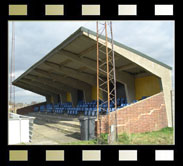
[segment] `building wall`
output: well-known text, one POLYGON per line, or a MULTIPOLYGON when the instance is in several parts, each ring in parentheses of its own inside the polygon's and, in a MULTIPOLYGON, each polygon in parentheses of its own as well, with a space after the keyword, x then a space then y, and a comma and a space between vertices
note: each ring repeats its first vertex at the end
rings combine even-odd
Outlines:
POLYGON ((54 102, 54 98, 55 97, 51 96, 51 101, 52 105, 54 102))
POLYGON ((160 85, 160 81, 158 77, 154 76, 145 76, 147 77, 143 77, 137 78, 135 80, 135 88, 136 100, 138 100, 142 98, 144 96, 151 96, 155 94, 160 92, 161 90, 160 85))
MULTIPOLYGON (((93 86, 91 90, 92 92, 92 100, 97 100, 97 86, 93 86)), ((100 98, 103 98, 102 91, 100 89, 100 98)))
POLYGON ((72 102, 71 93, 69 92, 67 92, 66 95, 67 102, 72 102))
MULTIPOLYGON (((130 133, 134 133, 149 132, 159 130, 163 128, 168 126, 168 124, 166 112, 163 92, 160 92, 160 93, 130 105, 121 109, 111 113, 110 116, 111 121, 109 122, 112 124, 116 124, 115 119, 115 115, 117 112, 117 126, 118 134, 123 132, 130 133)), ((108 129, 108 119, 107 115, 103 115, 100 122, 101 129, 101 133, 107 133, 108 129)))
POLYGON ((97 100, 97 87, 95 86, 93 86, 91 90, 92 90, 92 100, 97 100))

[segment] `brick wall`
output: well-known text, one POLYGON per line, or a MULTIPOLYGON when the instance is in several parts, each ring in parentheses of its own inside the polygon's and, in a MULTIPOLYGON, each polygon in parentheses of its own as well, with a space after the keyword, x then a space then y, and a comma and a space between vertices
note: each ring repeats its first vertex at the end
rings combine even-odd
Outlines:
POLYGON ((39 104, 32 105, 18 109, 17 110, 17 114, 23 114, 21 115, 28 114, 29 112, 33 112, 34 110, 33 111, 34 107, 46 104, 46 102, 41 102, 43 103, 37 103, 39 104))
MULTIPOLYGON (((157 94, 140 101, 120 109, 115 112, 110 113, 110 124, 115 124, 115 120, 117 117, 117 127, 118 133, 126 132, 129 133, 136 133, 153 131, 160 130, 160 129, 168 126, 168 125, 165 106, 163 92, 161 92, 157 94)), ((100 132, 103 133, 107 133, 108 129, 108 116, 104 114, 101 118, 100 125, 100 132)))

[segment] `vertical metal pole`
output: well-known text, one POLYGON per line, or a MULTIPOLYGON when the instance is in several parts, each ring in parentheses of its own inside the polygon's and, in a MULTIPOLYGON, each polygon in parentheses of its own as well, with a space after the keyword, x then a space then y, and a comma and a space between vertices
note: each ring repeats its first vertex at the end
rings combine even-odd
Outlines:
POLYGON ((109 74, 109 62, 108 49, 108 45, 107 30, 107 26, 105 21, 105 28, 106 42, 106 58, 107 72, 107 85, 108 99, 108 127, 109 141, 110 143, 110 89, 109 74))
POLYGON ((111 34, 112 46, 112 50, 113 62, 113 66, 114 80, 114 86, 115 100, 115 115, 116 129, 116 142, 118 140, 118 136, 117 123, 118 125, 117 120, 118 120, 117 117, 117 110, 116 112, 117 106, 117 99, 116 84, 116 78, 115 63, 114 47, 113 49, 114 45, 113 47, 114 44, 113 39, 112 24, 112 21, 110 21, 110 26, 111 34))
MULTIPOLYGON (((114 99, 115 101, 115 109, 117 108, 117 104, 116 87, 115 65, 115 60, 113 46, 113 40, 112 27, 112 23, 110 23, 110 26, 112 42, 110 43, 112 47, 111 51, 108 51, 108 40, 107 27, 107 23, 106 20, 104 24, 101 24, 104 26, 100 33, 99 32, 99 30, 98 25, 99 27, 98 21, 96 25, 97 31, 97 73, 97 132, 98 130, 100 125, 99 112, 99 108, 100 90, 102 90, 102 92, 107 93, 107 101, 106 100, 103 104, 107 102, 108 104, 108 108, 107 115, 108 120, 107 123, 108 127, 107 131, 108 135, 108 143, 111 143, 113 136, 112 138, 111 131, 111 127, 110 114, 111 116, 110 109, 110 105, 112 100, 114 99), (99 52, 105 52, 101 49, 103 46, 106 47, 105 51, 106 57, 106 61, 103 61, 100 65, 99 56, 99 52), (105 29, 105 44, 100 47, 99 46, 99 34, 101 34, 102 34, 105 29), (105 74, 103 73, 106 73, 107 80, 101 77, 100 76, 100 70, 103 77, 105 74), (111 91, 110 87, 110 83, 113 84, 114 84, 114 88, 111 91), (112 55, 110 54, 112 51, 112 55), (114 96, 113 94, 114 92, 114 96)), ((97 135, 98 136, 101 131, 99 131, 97 135)))
POLYGON ((97 36, 97 139, 100 135, 99 130, 100 132, 99 125, 99 52, 98 37, 98 21, 96 22, 97 36))
MULTIPOLYGON (((12 60, 12 51, 13 49, 11 48, 11 59, 10 59, 10 103, 12 105, 12 62, 13 60, 12 60)), ((13 31, 13 23, 12 23, 12 31, 13 31)), ((13 39, 12 39, 12 43, 13 43, 13 39)), ((13 35, 12 35, 12 38, 13 38, 13 35)), ((11 46, 13 46, 13 44, 11 46)), ((13 33, 12 34, 13 34, 13 33)))
MULTIPOLYGON (((12 47, 13 51, 12 49, 13 53, 12 55, 13 57, 13 80, 12 81, 16 80, 15 79, 15 27, 14 22, 12 22, 13 26, 13 32, 12 30, 13 34, 13 38, 12 36, 13 40, 13 49, 12 47)), ((13 85, 12 84, 13 88, 13 100, 14 110, 13 110, 15 114, 15 86, 13 85)))
POLYGON ((14 39, 15 41, 14 34, 15 36, 14 31, 14 22, 12 22, 12 44, 11 53, 11 57, 10 66, 11 64, 10 69, 10 102, 12 106, 12 111, 16 112, 15 111, 15 90, 12 84, 13 81, 15 76, 14 77, 15 71, 15 67, 14 62, 15 64, 14 60, 15 62, 14 55, 14 47, 15 49, 14 42, 15 42, 14 39))
POLYGON ((113 37, 112 26, 112 21, 110 21, 111 37, 112 43, 112 50, 113 62, 113 66, 114 80, 114 91, 115 95, 114 93, 115 97, 115 110, 117 107, 117 101, 116 88, 116 76, 115 65, 115 61, 114 50, 113 45, 114 45, 113 41, 113 37))

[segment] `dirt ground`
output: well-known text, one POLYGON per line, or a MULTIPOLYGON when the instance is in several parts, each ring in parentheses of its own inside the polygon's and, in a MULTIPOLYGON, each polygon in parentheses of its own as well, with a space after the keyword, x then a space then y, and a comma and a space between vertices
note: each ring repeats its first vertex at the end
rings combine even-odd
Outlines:
POLYGON ((56 115, 52 115, 35 113, 32 113, 28 115, 34 117, 35 117, 33 128, 32 141, 31 143, 27 143, 25 144, 32 145, 59 145, 61 144, 75 142, 80 140, 80 123, 78 119, 76 118, 68 117, 66 116, 64 117, 56 115))

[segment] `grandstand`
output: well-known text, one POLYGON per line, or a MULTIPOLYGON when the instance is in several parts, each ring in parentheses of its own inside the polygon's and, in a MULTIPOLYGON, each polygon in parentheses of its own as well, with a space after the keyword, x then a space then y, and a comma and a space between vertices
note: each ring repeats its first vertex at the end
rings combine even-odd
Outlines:
MULTIPOLYGON (((72 103, 70 102, 61 103, 55 104, 49 104, 38 106, 40 107, 35 106, 34 108, 34 112, 38 112, 55 113, 59 114, 76 115, 92 116, 96 116, 97 114, 97 100, 94 100, 90 102, 80 101, 79 101, 76 107, 73 107, 72 103)), ((121 108, 125 106, 129 105, 126 101, 126 99, 124 98, 118 98, 117 100, 117 104, 118 108, 121 108)), ((100 109, 99 107, 99 113, 102 114, 108 114, 108 110, 107 105, 108 107, 107 103, 101 106, 105 109, 100 109)), ((115 111, 114 105, 115 104, 111 103, 111 107, 109 111, 111 112, 115 111)), ((134 100, 133 103, 137 102, 137 100, 134 100)), ((102 101, 98 102, 101 103, 102 103, 102 101)), ((144 96, 142 99, 145 98, 144 96)))
MULTIPOLYGON (((97 72, 96 63, 96 33, 81 26, 77 31, 72 34, 60 44, 39 61, 32 66, 13 82, 14 85, 41 95, 46 97, 46 104, 39 106, 35 106, 33 112, 45 112, 50 114, 54 114, 72 116, 78 116, 82 115, 87 116, 96 116, 97 106, 96 108, 97 100, 97 85, 96 70, 97 72)), ((171 95, 172 85, 171 74, 172 70, 171 67, 148 56, 138 51, 128 47, 114 40, 114 46, 116 70, 116 78, 117 82, 116 86, 117 96, 117 110, 121 110, 121 109, 147 99, 155 95, 163 92, 164 103, 166 111, 167 126, 172 127, 172 121, 171 95)), ((114 105, 111 104, 110 110, 108 110, 107 104, 103 104, 104 109, 99 109, 99 113, 102 115, 106 115, 110 112, 114 112, 114 105)), ((104 46, 105 40, 104 36, 100 36, 99 44, 104 46)), ((108 47, 109 51, 111 49, 109 45, 108 47)), ((105 95, 101 96, 105 99, 105 95)))

